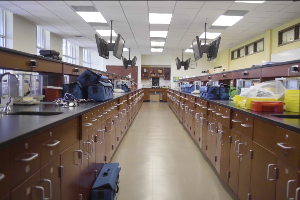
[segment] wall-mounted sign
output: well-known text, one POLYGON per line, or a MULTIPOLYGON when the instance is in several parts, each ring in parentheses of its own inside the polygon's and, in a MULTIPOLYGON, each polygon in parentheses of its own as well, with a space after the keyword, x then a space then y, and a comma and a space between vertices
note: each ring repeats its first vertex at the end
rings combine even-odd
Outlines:
POLYGON ((178 82, 179 81, 179 77, 173 77, 173 82, 178 82))

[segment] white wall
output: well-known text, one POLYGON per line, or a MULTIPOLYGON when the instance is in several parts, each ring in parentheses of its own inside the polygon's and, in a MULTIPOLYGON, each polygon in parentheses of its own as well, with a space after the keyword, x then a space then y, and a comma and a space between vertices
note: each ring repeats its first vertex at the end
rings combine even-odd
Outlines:
POLYGON ((13 13, 10 12, 6 10, 6 25, 5 29, 6 33, 5 32, 6 36, 6 42, 5 47, 8 48, 13 49, 13 15, 14 17, 13 13))
POLYGON ((96 69, 102 71, 106 71, 106 67, 103 66, 103 58, 102 58, 98 55, 99 54, 91 51, 90 50, 91 54, 91 68, 96 69))
POLYGON ((36 52, 36 24, 33 23, 29 21, 18 15, 14 14, 13 19, 13 49, 16 50, 33 54, 37 53, 36 52))
POLYGON ((171 60, 172 56, 168 56, 152 55, 142 55, 142 65, 168 65, 170 66, 171 64, 171 60))
POLYGON ((62 46, 63 38, 60 36, 56 34, 51 32, 50 35, 50 49, 53 50, 57 51, 61 54, 59 55, 62 56, 62 46))

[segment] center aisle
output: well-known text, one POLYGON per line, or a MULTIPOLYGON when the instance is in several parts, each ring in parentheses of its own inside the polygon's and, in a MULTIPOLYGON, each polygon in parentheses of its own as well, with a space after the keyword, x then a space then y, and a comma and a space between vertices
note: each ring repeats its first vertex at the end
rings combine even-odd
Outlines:
POLYGON ((223 184, 222 182, 196 146, 176 117, 166 103, 160 103, 153 102, 149 103, 144 103, 122 142, 119 147, 114 156, 111 162, 119 162, 121 167, 118 200, 216 200, 221 200, 238 199, 230 189, 227 184, 223 184))

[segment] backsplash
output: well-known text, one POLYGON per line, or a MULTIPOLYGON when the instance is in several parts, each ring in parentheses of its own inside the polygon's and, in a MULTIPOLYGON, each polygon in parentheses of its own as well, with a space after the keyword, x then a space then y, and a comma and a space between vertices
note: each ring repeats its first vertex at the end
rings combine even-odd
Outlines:
MULTIPOLYGON (((141 81, 142 87, 148 88, 152 87, 152 78, 147 79, 149 80, 143 79, 141 81)), ((159 80, 159 86, 166 86, 170 87, 171 85, 171 84, 170 80, 164 80, 164 78, 160 77, 159 80)))

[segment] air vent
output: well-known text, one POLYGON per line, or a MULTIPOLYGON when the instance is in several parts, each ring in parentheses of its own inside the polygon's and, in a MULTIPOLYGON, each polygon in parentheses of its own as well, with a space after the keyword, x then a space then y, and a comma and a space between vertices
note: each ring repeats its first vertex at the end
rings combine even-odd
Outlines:
POLYGON ((248 11, 242 10, 228 10, 222 15, 231 16, 244 16, 247 12, 248 14, 248 11))
POLYGON ((91 22, 89 23, 87 23, 94 27, 98 27, 96 26, 101 27, 109 27, 111 26, 107 23, 91 22))
POLYGON ((76 35, 78 36, 73 36, 73 38, 80 38, 83 39, 88 37, 84 36, 76 35))
POLYGON ((70 6, 77 12, 100 12, 98 11, 97 11, 95 7, 91 6, 70 6))

